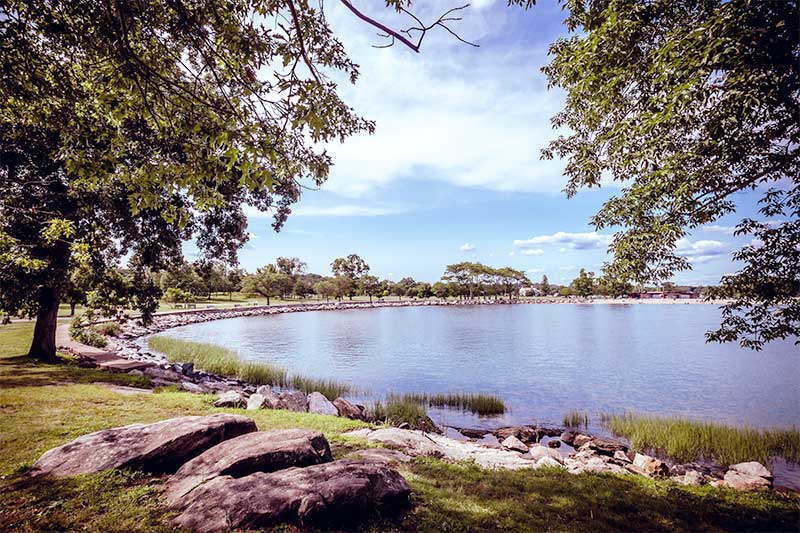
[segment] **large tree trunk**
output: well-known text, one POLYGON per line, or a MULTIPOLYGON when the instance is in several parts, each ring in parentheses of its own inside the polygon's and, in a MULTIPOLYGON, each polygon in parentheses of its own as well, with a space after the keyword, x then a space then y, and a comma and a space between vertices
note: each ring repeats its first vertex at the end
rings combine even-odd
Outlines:
POLYGON ((28 355, 43 361, 52 362, 57 362, 56 349, 56 333, 60 294, 58 289, 51 287, 45 287, 40 290, 39 307, 32 342, 28 355))

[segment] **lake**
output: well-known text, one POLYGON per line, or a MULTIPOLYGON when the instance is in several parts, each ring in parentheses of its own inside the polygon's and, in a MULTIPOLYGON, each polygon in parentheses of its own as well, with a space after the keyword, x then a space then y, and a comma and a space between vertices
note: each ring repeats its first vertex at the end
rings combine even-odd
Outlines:
POLYGON ((716 306, 675 304, 597 305, 564 304, 430 307, 407 307, 292 313, 268 316, 236 318, 190 325, 166 331, 163 335, 227 346, 246 359, 276 363, 300 374, 349 382, 361 392, 350 397, 365 403, 391 392, 479 392, 499 395, 511 410, 501 417, 480 418, 447 410, 431 409, 432 418, 446 425, 481 427, 534 423, 560 425, 563 414, 572 409, 586 410, 595 417, 602 412, 635 412, 674 415, 759 427, 800 425, 800 350, 790 341, 771 343, 761 353, 742 349, 736 345, 705 344, 703 333, 719 324, 720 313, 716 306))

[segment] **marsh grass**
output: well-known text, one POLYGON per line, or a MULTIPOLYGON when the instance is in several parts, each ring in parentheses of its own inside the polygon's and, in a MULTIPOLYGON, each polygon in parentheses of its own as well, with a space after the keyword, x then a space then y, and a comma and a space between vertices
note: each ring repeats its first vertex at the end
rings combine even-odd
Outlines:
POLYGON ((562 422, 564 426, 573 428, 584 427, 588 427, 589 423, 589 414, 585 411, 571 410, 563 416, 562 422))
POLYGON ((289 375, 287 370, 277 365, 259 362, 244 361, 234 352, 225 348, 211 344, 188 341, 162 336, 150 336, 147 345, 152 349, 164 354, 170 362, 191 362, 198 368, 212 373, 240 379, 255 385, 268 385, 292 388, 308 393, 318 391, 331 400, 350 391, 350 387, 346 384, 334 381, 311 378, 299 375, 289 375))
POLYGON ((800 464, 800 429, 765 429, 743 428, 676 417, 656 417, 627 413, 625 414, 603 414, 600 419, 615 435, 627 437, 635 449, 651 449, 683 462, 701 459, 711 459, 722 465, 726 465, 749 461, 757 461, 768 465, 773 457, 780 456, 789 462, 800 464))
POLYGON ((431 430, 436 428, 428 416, 424 405, 409 395, 389 395, 386 399, 385 404, 379 400, 374 403, 370 412, 374 420, 382 421, 388 425, 398 426, 405 423, 415 429, 431 430))
POLYGON ((402 399, 431 407, 446 407, 460 409, 463 411, 469 411, 476 415, 487 416, 496 415, 505 413, 506 407, 501 398, 493 395, 462 393, 430 394, 418 393, 402 394, 402 399))

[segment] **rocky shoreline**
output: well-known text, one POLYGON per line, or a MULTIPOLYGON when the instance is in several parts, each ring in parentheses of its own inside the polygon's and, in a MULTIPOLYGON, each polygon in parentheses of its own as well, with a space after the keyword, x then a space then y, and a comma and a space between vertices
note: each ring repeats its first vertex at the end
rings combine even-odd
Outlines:
MULTIPOLYGON (((763 465, 754 462, 737 464, 724 469, 699 464, 671 465, 657 458, 632 451, 622 442, 558 428, 543 428, 535 426, 517 426, 489 431, 453 427, 464 440, 406 428, 357 429, 351 435, 397 449, 393 460, 409 460, 416 456, 432 456, 451 461, 472 460, 481 467, 513 469, 548 467, 563 468, 571 473, 600 472, 667 478, 682 484, 724 486, 740 490, 754 490, 772 488, 773 476, 763 465)), ((331 401, 319 392, 277 391, 268 386, 257 387, 239 380, 194 369, 192 363, 169 363, 163 355, 149 350, 141 339, 168 329, 206 321, 249 316, 264 316, 291 312, 324 311, 388 307, 475 305, 508 305, 522 302, 505 300, 488 300, 473 302, 451 301, 407 301, 366 303, 346 302, 190 311, 156 315, 147 327, 137 319, 120 321, 121 333, 111 338, 105 350, 94 349, 69 340, 61 343, 60 348, 75 354, 84 364, 103 367, 108 370, 149 376, 153 386, 175 386, 192 393, 218 394, 215 406, 250 410, 265 409, 286 409, 299 412, 308 412, 368 421, 365 408, 340 397, 331 401)))

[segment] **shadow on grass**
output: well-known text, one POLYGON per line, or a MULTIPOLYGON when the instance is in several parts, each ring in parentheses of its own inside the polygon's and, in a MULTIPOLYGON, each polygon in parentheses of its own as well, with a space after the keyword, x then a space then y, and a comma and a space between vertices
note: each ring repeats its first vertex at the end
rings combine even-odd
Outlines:
POLYGON ((120 385, 139 387, 149 386, 149 379, 143 376, 137 376, 126 374, 116 374, 91 368, 85 368, 78 366, 67 359, 61 364, 43 363, 33 358, 25 356, 0 357, 0 388, 30 387, 59 385, 65 383, 81 383, 108 382, 120 385))
MULTIPOLYGON (((666 482, 658 482, 637 476, 617 476, 606 474, 573 475, 558 469, 541 469, 534 471, 485 471, 471 465, 449 465, 439 461, 424 459, 413 463, 405 473, 411 487, 416 510, 407 516, 401 527, 405 529, 448 531, 525 530, 613 530, 617 531, 694 530, 759 530, 796 531, 800 520, 800 498, 796 495, 786 495, 773 492, 743 493, 710 487, 685 487, 666 482)), ((391 528, 393 524, 375 524, 391 528)))
POLYGON ((170 516, 159 502, 160 490, 158 480, 139 474, 122 471, 108 471, 99 474, 85 475, 62 479, 42 477, 32 478, 19 474, 8 480, 0 481, 0 531, 168 531, 173 529, 167 522, 170 516))

